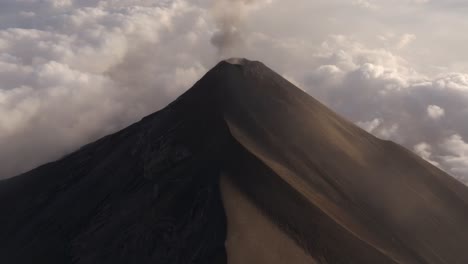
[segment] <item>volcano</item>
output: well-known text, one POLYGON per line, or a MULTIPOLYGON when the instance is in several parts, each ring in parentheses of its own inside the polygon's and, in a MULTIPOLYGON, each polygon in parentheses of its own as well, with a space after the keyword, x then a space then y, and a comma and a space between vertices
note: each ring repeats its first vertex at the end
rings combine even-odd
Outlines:
POLYGON ((85 146, 61 159, 15 177, 0 182, 0 263, 25 264, 145 263, 248 264, 306 263, 353 264, 417 263, 428 264, 468 264, 468 188, 445 173, 406 149, 392 142, 378 139, 341 117, 261 63, 244 59, 230 59, 219 63, 189 90, 165 108, 120 131, 85 146))

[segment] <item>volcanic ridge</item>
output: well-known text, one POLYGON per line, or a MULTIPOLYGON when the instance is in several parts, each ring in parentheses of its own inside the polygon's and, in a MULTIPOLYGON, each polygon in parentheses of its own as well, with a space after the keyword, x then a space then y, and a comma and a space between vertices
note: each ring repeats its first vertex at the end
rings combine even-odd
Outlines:
POLYGON ((333 112, 260 62, 234 58, 219 63, 189 90, 165 108, 120 131, 85 146, 61 159, 15 177, 0 182, 0 263, 45 263, 49 264, 126 263, 184 263, 274 264, 278 263, 381 264, 389 263, 468 264, 468 189, 450 176, 404 148, 392 142, 378 139, 333 112))

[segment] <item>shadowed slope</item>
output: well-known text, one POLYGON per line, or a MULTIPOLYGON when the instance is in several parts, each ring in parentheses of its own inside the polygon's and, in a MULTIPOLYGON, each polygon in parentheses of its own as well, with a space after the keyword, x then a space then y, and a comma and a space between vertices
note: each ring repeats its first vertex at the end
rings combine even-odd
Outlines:
POLYGON ((11 263, 95 263, 224 263, 228 260, 236 264, 240 254, 254 262, 272 263, 268 250, 299 263, 468 263, 468 254, 464 249, 468 241, 468 189, 454 179, 398 145, 378 139, 343 119, 260 63, 239 59, 223 61, 201 79, 194 87, 165 109, 120 132, 89 145, 63 159, 0 183, 0 208, 5 215, 0 219, 0 261, 11 263), (255 224, 263 227, 244 242, 234 237, 251 233, 255 224), (222 206, 220 187, 220 175, 225 175, 222 191, 226 215, 222 206), (224 245, 227 236, 227 258, 224 245))

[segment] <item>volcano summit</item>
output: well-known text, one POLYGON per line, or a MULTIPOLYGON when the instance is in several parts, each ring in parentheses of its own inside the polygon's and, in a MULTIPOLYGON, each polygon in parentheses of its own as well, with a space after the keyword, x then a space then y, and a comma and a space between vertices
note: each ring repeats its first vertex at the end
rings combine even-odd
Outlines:
POLYGON ((445 173, 394 142, 380 140, 339 116, 259 62, 242 59, 231 59, 221 62, 184 94, 164 109, 119 132, 96 141, 61 159, 0 183, 0 263, 30 264, 105 263, 230 263, 273 263, 383 264, 387 263, 468 264, 468 189, 445 173))

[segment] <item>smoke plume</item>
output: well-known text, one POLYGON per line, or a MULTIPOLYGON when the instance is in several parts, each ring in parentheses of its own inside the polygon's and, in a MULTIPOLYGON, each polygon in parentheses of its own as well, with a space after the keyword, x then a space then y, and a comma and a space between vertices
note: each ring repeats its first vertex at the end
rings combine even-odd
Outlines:
POLYGON ((246 19, 250 11, 258 8, 260 4, 272 1, 256 0, 216 0, 212 9, 212 13, 214 18, 217 29, 211 38, 211 44, 217 48, 219 57, 230 57, 240 54, 236 54, 245 43, 246 19))

